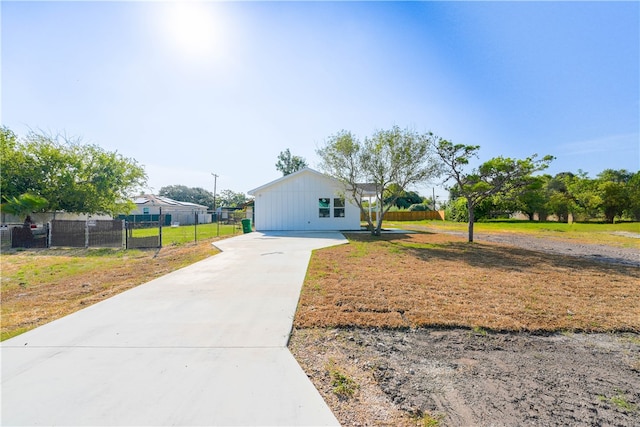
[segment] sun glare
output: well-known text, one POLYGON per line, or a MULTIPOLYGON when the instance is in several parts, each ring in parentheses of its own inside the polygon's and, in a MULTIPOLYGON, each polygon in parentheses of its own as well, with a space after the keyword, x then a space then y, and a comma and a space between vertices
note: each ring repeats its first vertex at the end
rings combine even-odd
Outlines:
POLYGON ((223 23, 220 16, 216 16, 214 8, 211 3, 196 2, 168 3, 163 15, 163 27, 171 47, 189 59, 200 60, 208 60, 215 59, 223 54, 224 44, 222 40, 223 30, 223 23))

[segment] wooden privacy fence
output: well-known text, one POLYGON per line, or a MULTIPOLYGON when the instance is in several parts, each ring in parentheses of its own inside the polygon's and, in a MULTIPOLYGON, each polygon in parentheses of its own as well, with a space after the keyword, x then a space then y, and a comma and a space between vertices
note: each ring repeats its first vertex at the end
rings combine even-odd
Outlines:
MULTIPOLYGON (((388 212, 384 215, 384 220, 389 221, 410 221, 433 220, 444 220, 445 216, 445 211, 392 211, 388 212)), ((377 217, 375 210, 372 214, 372 220, 375 220, 377 217)), ((361 221, 366 221, 366 217, 361 214, 361 221)))

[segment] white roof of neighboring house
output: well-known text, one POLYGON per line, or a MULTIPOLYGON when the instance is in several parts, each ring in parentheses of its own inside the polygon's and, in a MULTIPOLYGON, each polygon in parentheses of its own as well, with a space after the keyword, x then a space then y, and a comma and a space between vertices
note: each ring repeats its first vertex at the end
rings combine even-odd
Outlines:
POLYGON ((206 206, 194 203, 177 201, 166 197, 153 195, 149 194, 144 194, 146 195, 141 195, 134 199, 133 202, 138 205, 166 206, 167 207, 180 207, 195 208, 208 209, 208 207, 206 206))

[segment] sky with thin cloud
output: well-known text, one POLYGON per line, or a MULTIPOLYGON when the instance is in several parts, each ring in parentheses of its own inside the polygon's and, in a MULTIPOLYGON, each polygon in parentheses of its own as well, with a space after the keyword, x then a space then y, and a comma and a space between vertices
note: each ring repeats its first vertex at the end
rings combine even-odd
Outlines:
MULTIPOLYGON (((245 192, 281 176, 275 167, 278 154, 288 148, 315 167, 320 163, 315 151, 332 135, 345 128, 362 138, 395 125, 421 132, 432 132, 455 143, 481 145, 479 162, 497 156, 521 158, 535 154, 557 156, 548 173, 583 170, 593 177, 606 168, 639 170, 640 72, 640 2, 575 2, 13 2, 1 2, 1 113, 2 123, 21 136, 31 130, 72 135, 139 161, 149 174, 149 191, 176 184, 213 189, 213 173, 218 175, 217 188, 245 192)), ((442 200, 447 195, 437 180, 416 189, 428 197, 435 187, 442 200)))

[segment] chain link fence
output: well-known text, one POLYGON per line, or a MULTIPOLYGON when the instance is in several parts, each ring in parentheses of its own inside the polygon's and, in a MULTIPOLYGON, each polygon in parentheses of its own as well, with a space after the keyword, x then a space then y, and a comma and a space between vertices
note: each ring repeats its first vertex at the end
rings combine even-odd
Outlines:
POLYGON ((160 248, 165 244, 169 245, 180 244, 242 233, 241 220, 243 216, 242 212, 238 211, 215 223, 199 224, 197 218, 193 225, 183 226, 173 223, 166 227, 168 220, 164 215, 135 222, 122 219, 110 220, 53 220, 48 223, 32 228, 19 224, 8 225, 0 228, 0 240, 2 251, 11 248, 37 248, 58 247, 81 248, 120 248, 131 249, 160 248))

